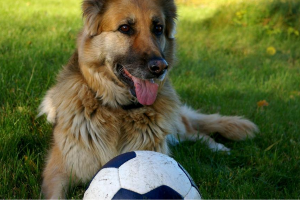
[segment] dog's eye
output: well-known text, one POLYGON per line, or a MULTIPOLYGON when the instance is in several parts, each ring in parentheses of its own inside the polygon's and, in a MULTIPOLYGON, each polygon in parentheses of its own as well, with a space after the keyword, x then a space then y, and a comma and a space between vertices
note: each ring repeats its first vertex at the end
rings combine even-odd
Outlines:
POLYGON ((123 33, 125 34, 129 34, 131 31, 131 27, 128 25, 121 25, 118 30, 123 33))
POLYGON ((155 25, 154 28, 153 32, 157 35, 161 35, 163 32, 163 26, 161 25, 155 25))

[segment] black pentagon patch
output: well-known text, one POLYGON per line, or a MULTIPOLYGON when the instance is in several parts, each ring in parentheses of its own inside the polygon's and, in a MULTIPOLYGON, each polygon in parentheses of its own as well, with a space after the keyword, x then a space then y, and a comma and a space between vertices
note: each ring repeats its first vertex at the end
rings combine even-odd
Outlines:
POLYGON ((193 187, 197 190, 199 194, 201 194, 198 187, 197 186, 190 175, 189 174, 183 167, 184 166, 181 166, 178 162, 178 165, 186 175, 189 179, 191 183, 192 187, 193 187))
POLYGON ((123 164, 128 161, 136 157, 136 153, 134 152, 128 152, 123 154, 122 154, 114 158, 105 164, 102 168, 102 169, 107 168, 118 168, 123 164))
POLYGON ((101 169, 108 168, 118 168, 123 164, 128 161, 136 157, 136 153, 134 152, 129 152, 122 154, 114 158, 105 164, 94 176, 91 180, 87 187, 87 189, 88 189, 91 183, 95 177, 101 170, 101 169))
POLYGON ((147 193, 143 194, 141 194, 125 189, 121 188, 114 196, 112 199, 183 199, 183 197, 177 192, 171 188, 167 186, 163 185, 152 190, 147 193))

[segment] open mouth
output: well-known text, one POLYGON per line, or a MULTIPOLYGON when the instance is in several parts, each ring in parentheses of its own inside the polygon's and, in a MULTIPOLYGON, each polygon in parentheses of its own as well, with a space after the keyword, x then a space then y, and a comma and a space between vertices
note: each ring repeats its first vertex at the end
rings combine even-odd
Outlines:
MULTIPOLYGON (((159 86, 155 81, 154 79, 141 79, 134 76, 129 73, 122 65, 118 64, 117 65, 117 69, 119 77, 129 88, 132 95, 136 97, 140 104, 145 105, 151 105, 155 102, 157 95, 159 86)), ((161 81, 162 81, 165 77, 167 70, 157 79, 161 81)))

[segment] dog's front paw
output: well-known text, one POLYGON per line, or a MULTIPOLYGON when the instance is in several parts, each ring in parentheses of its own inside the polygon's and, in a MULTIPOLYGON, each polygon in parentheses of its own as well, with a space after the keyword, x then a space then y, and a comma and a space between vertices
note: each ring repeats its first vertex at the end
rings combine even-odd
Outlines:
POLYGON ((227 154, 230 154, 230 149, 224 146, 223 144, 219 143, 212 143, 214 144, 210 144, 209 147, 212 151, 217 152, 221 151, 223 152, 227 152, 227 154))

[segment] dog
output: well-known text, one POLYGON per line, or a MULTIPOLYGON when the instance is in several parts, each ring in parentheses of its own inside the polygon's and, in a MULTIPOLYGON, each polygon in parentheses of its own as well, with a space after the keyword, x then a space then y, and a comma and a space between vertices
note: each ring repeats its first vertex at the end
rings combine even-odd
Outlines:
POLYGON ((56 85, 48 90, 39 108, 39 116, 46 114, 47 120, 53 124, 53 143, 47 159, 43 175, 42 191, 45 197, 53 199, 64 198, 68 187, 83 182, 88 182, 101 167, 112 158, 122 153, 137 150, 147 150, 159 152, 170 155, 169 143, 187 140, 193 141, 201 139, 214 151, 230 151, 225 146, 214 141, 209 135, 216 132, 231 140, 241 140, 254 137, 259 128, 249 120, 236 116, 221 116, 217 114, 207 115, 196 112, 186 105, 182 105, 168 78, 168 73, 172 69, 175 57, 175 23, 177 16, 174 0, 84 0, 82 6, 84 23, 83 28, 77 39, 77 48, 67 64, 59 73, 56 85))

